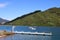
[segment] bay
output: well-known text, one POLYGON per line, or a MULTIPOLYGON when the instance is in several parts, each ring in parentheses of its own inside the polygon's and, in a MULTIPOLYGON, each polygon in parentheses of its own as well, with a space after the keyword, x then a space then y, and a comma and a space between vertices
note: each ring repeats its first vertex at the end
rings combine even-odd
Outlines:
MULTIPOLYGON (((40 26, 34 26, 33 28, 37 29, 36 30, 32 30, 31 27, 33 26, 16 26, 14 29, 14 31, 18 31, 21 32, 19 31, 30 32, 52 32, 53 35, 51 36, 47 36, 35 35, 28 35, 16 34, 5 37, 0 38, 0 40, 60 40, 60 27, 52 27, 40 26)), ((12 26, 0 26, 0 30, 12 31, 10 30, 12 30, 12 26)))

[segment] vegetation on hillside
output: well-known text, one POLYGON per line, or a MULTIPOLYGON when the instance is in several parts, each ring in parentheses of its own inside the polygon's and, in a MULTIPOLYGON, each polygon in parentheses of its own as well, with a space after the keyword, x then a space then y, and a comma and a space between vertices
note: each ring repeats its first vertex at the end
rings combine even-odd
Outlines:
POLYGON ((38 10, 34 12, 32 12, 28 14, 24 15, 20 17, 18 17, 15 19, 9 22, 5 23, 5 25, 16 25, 29 26, 60 26, 60 8, 54 7, 55 8, 51 8, 49 9, 44 11, 38 10))

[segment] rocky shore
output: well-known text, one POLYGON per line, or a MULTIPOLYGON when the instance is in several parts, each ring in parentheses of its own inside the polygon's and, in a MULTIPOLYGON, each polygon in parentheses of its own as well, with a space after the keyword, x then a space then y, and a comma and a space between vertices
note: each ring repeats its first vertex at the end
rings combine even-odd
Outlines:
POLYGON ((1 30, 0 33, 0 37, 5 37, 6 36, 13 35, 15 33, 4 31, 6 30, 1 30))

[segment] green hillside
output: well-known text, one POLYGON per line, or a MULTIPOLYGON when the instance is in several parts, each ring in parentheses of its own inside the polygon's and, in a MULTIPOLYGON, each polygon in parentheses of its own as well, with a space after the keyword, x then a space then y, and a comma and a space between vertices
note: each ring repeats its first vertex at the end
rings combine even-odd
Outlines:
POLYGON ((5 23, 5 25, 15 25, 28 26, 60 26, 60 8, 54 7, 55 8, 51 8, 49 9, 44 11, 38 10, 24 15, 20 17, 18 17, 15 19, 9 22, 5 23))

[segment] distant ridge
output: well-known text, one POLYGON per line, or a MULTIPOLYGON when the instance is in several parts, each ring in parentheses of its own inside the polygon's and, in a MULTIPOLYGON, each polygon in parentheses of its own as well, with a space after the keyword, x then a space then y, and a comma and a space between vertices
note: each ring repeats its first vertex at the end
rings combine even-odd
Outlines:
POLYGON ((9 21, 10 20, 8 20, 1 18, 0 19, 0 25, 5 23, 9 21))
POLYGON ((5 23, 5 25, 16 25, 29 26, 60 26, 60 8, 54 7, 52 8, 50 8, 44 11, 38 10, 37 10, 28 14, 24 15, 20 17, 18 17, 15 19, 9 22, 5 23))

